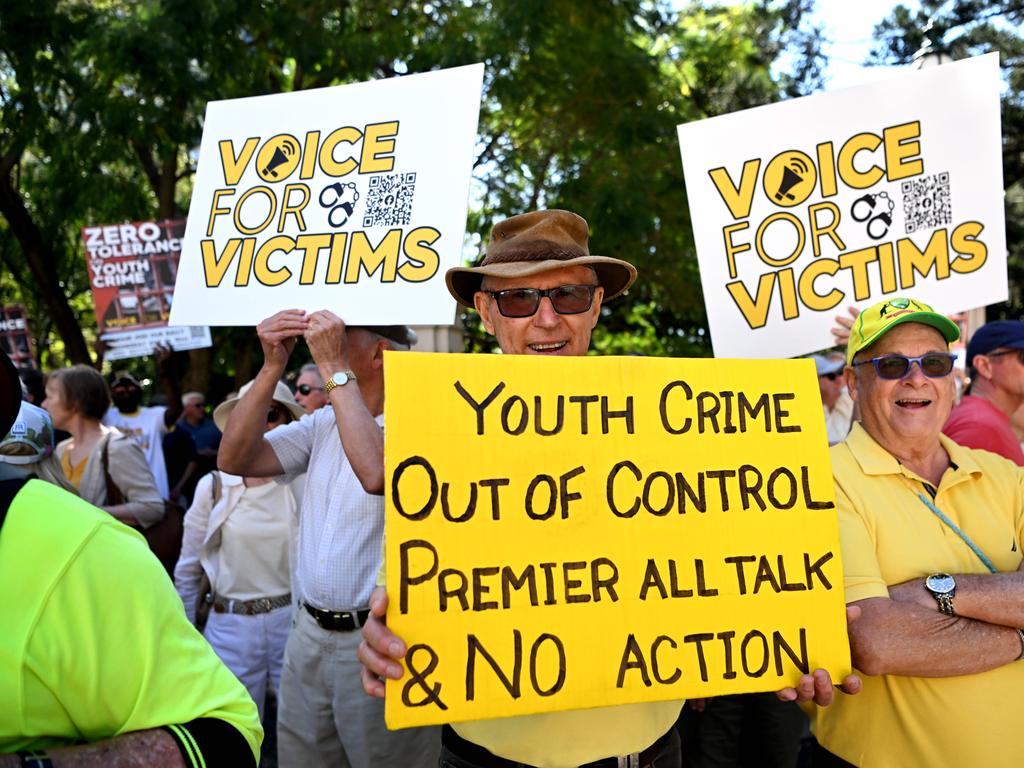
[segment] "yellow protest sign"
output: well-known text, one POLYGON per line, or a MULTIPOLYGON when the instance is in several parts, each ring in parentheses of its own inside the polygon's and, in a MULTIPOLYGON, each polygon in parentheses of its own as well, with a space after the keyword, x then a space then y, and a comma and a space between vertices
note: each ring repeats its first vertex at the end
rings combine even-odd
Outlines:
POLYGON ((455 355, 388 353, 386 363, 386 571, 389 626, 410 645, 403 680, 387 682, 386 719, 391 728, 639 702, 779 689, 819 666, 838 679, 850 671, 836 512, 821 404, 811 362, 455 355))

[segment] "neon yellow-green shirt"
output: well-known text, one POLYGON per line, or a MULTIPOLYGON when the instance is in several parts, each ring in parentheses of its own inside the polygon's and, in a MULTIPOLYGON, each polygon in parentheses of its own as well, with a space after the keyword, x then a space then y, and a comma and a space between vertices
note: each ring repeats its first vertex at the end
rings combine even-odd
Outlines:
POLYGON ((255 706, 245 689, 187 620, 172 583, 140 535, 97 508, 52 485, 33 479, 16 495, 0 533, 0 709, 0 753, 100 741, 126 733, 207 718, 223 720, 241 732, 257 761, 263 733, 255 706))
MULTIPOLYGON (((989 768, 1015 768, 1024 762, 1024 732, 1018 706, 1024 686, 1024 662, 1014 662, 981 674, 939 678, 888 675, 863 678, 863 689, 857 696, 838 696, 829 708, 813 708, 813 730, 820 743, 832 753, 862 768, 922 766, 985 766, 989 768)), ((846 442, 831 448, 841 539, 847 602, 890 595, 887 587, 934 573, 989 573, 969 547, 918 499, 924 481, 882 448, 857 423, 846 442)), ((1004 572, 1014 572, 1021 563, 1024 538, 1024 470, 996 454, 962 447, 943 436, 941 441, 954 465, 944 473, 933 502, 1004 572)))

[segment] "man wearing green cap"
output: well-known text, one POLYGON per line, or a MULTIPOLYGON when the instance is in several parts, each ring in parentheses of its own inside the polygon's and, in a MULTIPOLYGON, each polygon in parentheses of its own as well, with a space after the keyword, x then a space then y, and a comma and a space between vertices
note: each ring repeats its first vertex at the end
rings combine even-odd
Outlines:
POLYGON ((1024 541, 1024 475, 1014 464, 996 455, 959 446, 940 433, 954 401, 953 360, 948 345, 960 336, 956 325, 921 302, 896 297, 864 310, 853 323, 847 351, 846 383, 862 415, 845 442, 831 449, 848 602, 861 608, 861 618, 849 627, 854 666, 866 674, 860 696, 838 698, 831 708, 813 711, 814 731, 822 750, 814 765, 904 766, 911 765, 1019 765, 1024 749, 1024 733, 1013 705, 1024 683, 1024 631, 1024 577, 1021 552, 1024 541))

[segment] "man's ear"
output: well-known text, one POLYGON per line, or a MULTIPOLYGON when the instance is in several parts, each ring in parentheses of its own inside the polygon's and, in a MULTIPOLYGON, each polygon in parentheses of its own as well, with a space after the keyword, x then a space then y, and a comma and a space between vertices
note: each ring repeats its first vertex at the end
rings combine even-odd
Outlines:
POLYGON ((992 359, 986 355, 980 354, 976 354, 972 360, 972 365, 979 376, 987 380, 992 378, 992 359))
POLYGON ((854 402, 858 402, 858 382, 855 368, 848 365, 844 370, 844 379, 849 395, 854 402))
POLYGON ((483 324, 487 332, 492 335, 495 333, 493 320, 491 315, 492 305, 487 295, 482 291, 477 291, 474 295, 474 305, 480 316, 483 324))

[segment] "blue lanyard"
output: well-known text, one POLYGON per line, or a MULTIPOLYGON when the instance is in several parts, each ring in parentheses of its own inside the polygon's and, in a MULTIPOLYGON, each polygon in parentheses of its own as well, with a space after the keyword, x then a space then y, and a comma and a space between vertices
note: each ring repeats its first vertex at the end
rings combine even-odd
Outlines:
POLYGON ((955 524, 928 498, 922 493, 917 494, 921 500, 938 518, 955 532, 970 548, 982 562, 991 573, 998 573, 998 570, 991 561, 969 537, 955 524))

